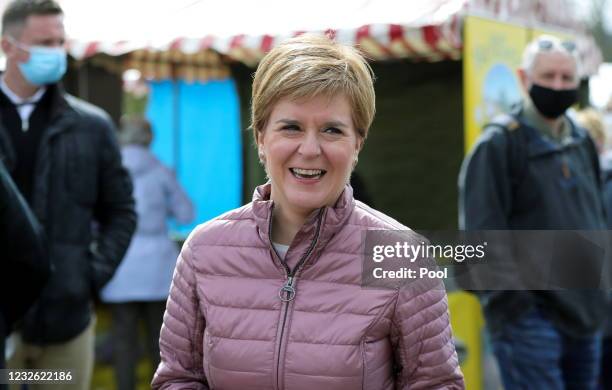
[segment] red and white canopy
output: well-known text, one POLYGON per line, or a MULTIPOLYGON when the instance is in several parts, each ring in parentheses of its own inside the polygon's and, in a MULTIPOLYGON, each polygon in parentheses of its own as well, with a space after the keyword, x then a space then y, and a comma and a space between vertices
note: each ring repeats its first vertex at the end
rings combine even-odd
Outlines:
POLYGON ((280 41, 304 32, 327 33, 344 43, 357 44, 373 59, 380 60, 403 58, 432 61, 461 58, 461 22, 467 13, 476 13, 502 20, 516 22, 530 27, 567 28, 581 37, 579 45, 588 73, 595 70, 601 61, 601 55, 591 38, 582 33, 568 0, 304 0, 106 0, 102 2, 91 0, 58 0, 64 9, 67 33, 70 38, 70 54, 77 59, 84 59, 100 53, 115 56, 138 50, 178 52, 191 55, 206 49, 211 49, 232 59, 251 65, 256 64, 267 51, 280 41))
POLYGON ((173 49, 189 54, 205 49, 212 49, 237 61, 254 64, 278 42, 304 32, 318 32, 330 34, 343 43, 358 44, 374 59, 386 59, 411 57, 432 60, 460 57, 461 41, 460 37, 459 14, 466 0, 416 0, 407 1, 385 0, 315 0, 303 1, 269 0, 252 1, 184 0, 163 1, 140 0, 105 0, 104 9, 92 11, 84 0, 63 0, 61 5, 65 8, 67 32, 72 38, 69 52, 78 60, 99 53, 118 55, 137 49, 162 51, 173 49), (76 19, 70 15, 88 15, 94 20, 76 19), (119 15, 116 9, 123 9, 119 15))

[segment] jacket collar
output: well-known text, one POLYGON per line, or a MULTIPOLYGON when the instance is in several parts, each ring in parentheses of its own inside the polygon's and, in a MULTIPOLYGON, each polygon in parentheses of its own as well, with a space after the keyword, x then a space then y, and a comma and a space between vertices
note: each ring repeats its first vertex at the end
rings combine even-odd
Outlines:
MULTIPOLYGON (((336 202, 333 206, 328 206, 315 210, 309 215, 304 224, 294 238, 287 253, 286 258, 296 256, 301 257, 310 247, 315 239, 316 243, 306 265, 312 264, 331 239, 347 222, 354 208, 355 204, 352 187, 347 184, 336 202)), ((252 207, 260 238, 271 246, 270 230, 272 219, 272 211, 275 203, 270 199, 271 189, 271 183, 269 182, 256 188, 253 195, 252 207)))
MULTIPOLYGON (((48 85, 46 94, 50 94, 50 117, 49 124, 41 139, 39 147, 39 154, 41 148, 45 148, 51 137, 60 132, 67 129, 74 121, 78 115, 66 99, 65 93, 61 85, 58 84, 48 85)), ((7 132, 2 123, 0 123, 0 158, 4 157, 4 163, 9 171, 13 170, 16 163, 16 157, 13 145, 7 132)), ((8 98, 4 98, 8 101, 8 98)))
POLYGON ((524 105, 520 105, 514 112, 514 116, 522 125, 526 131, 528 142, 528 155, 532 157, 559 152, 565 149, 575 147, 583 142, 586 134, 578 129, 573 121, 565 113, 563 116, 563 121, 566 133, 562 141, 555 141, 546 135, 544 131, 537 127, 529 120, 530 116, 526 111, 524 105))
MULTIPOLYGON (((56 117, 67 113, 68 112, 74 113, 74 111, 68 102, 66 98, 66 93, 61 83, 58 83, 46 85, 44 88, 44 94, 50 94, 51 104, 50 110, 51 114, 51 120, 55 119, 56 117)), ((5 98, 6 102, 12 102, 12 99, 7 96, 2 90, 2 93, 6 99, 5 98)), ((4 72, 0 72, 0 76, 1 78, 4 72)), ((4 80, 1 81, 4 83, 4 80)))
POLYGON ((70 116, 74 116, 77 114, 76 112, 67 99, 67 94, 60 83, 49 86, 51 95, 51 121, 57 120, 59 117, 70 116))
POLYGON ((572 135, 571 130, 573 130, 565 113, 561 117, 561 123, 558 134, 550 125, 539 112, 529 98, 524 100, 521 113, 522 114, 522 118, 525 123, 539 132, 542 137, 555 144, 561 145, 568 142, 572 135))

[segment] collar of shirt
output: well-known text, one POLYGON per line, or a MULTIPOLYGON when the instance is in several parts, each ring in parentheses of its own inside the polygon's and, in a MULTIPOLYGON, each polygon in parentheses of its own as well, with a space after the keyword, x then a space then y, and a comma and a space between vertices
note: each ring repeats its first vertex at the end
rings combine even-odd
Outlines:
POLYGON ((285 245, 273 242, 274 243, 272 243, 277 253, 281 259, 284 259, 289 248, 289 245, 285 245))
POLYGON ((2 91, 9 99, 14 104, 19 107, 25 104, 35 104, 40 101, 46 90, 46 87, 41 87, 31 96, 27 98, 21 98, 10 89, 6 83, 4 77, 0 77, 0 88, 2 91))
POLYGON ((538 130, 544 137, 557 144, 564 144, 571 141, 571 127, 566 116, 562 116, 562 121, 559 130, 555 131, 537 110, 533 104, 529 99, 525 99, 523 106, 523 116, 528 125, 538 130))
POLYGON ((22 98, 15 94, 8 86, 5 81, 4 77, 0 77, 0 89, 15 106, 22 122, 22 131, 25 132, 29 130, 29 119, 35 108, 36 103, 40 101, 46 91, 46 87, 39 88, 33 95, 28 98, 22 98))

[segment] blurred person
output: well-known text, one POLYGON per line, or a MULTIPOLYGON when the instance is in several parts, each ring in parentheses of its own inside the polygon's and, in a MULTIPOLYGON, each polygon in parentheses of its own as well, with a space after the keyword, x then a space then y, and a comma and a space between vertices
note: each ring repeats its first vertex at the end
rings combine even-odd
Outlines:
MULTIPOLYGON (((127 249, 136 222, 130 177, 122 164, 111 118, 100 109, 65 93, 59 83, 66 70, 65 36, 62 9, 53 0, 15 0, 8 4, 2 16, 2 48, 6 58, 6 70, 0 78, 0 154, 17 186, 44 229, 50 258, 55 270, 33 308, 27 313, 20 328, 21 342, 7 365, 12 368, 71 369, 75 382, 74 389, 88 389, 93 366, 94 334, 93 298, 110 279, 127 249), (99 228, 95 238, 92 227, 96 221, 99 228)), ((44 389, 65 388, 66 384, 46 384, 44 389)))
MULTIPOLYGON (((13 327, 24 315, 38 297, 51 272, 51 264, 46 254, 42 230, 26 203, 20 194, 0 158, 0 241, 2 245, 2 258, 0 278, 0 369, 5 369, 5 339, 10 333, 13 327)), ((0 383, 0 389, 7 389, 4 385, 0 383)))
POLYGON ((598 111, 590 107, 581 110, 577 112, 576 117, 577 122, 586 130, 594 142, 597 150, 598 155, 604 154, 606 146, 606 130, 602 115, 598 111))
MULTIPOLYGON (((608 230, 612 230, 612 149, 605 147, 607 138, 606 126, 603 115, 593 108, 588 108, 577 112, 577 120, 589 133, 598 147, 598 151, 600 155, 600 163, 602 172, 603 184, 603 192, 607 215, 607 226, 608 230)), ((600 368, 601 372, 601 388, 607 390, 612 388, 612 371, 608 368, 612 367, 612 301, 609 305, 607 323, 604 330, 604 334, 602 350, 602 356, 600 368)))
POLYGON ((147 337, 146 348, 154 370, 159 365, 159 335, 178 250, 175 243, 168 237, 167 218, 173 218, 182 223, 189 223, 194 218, 193 205, 171 171, 165 167, 149 150, 153 135, 150 124, 143 116, 124 116, 121 120, 119 137, 124 166, 128 169, 134 184, 134 194, 138 219, 136 231, 125 256, 113 278, 102 290, 101 297, 103 302, 111 304, 114 365, 118 390, 132 390, 136 388, 136 368, 139 358, 139 319, 144 322, 147 337))
MULTIPOLYGON (((459 178, 460 200, 460 228, 467 230, 605 230, 605 217, 596 149, 590 137, 564 113, 577 99, 580 64, 575 44, 549 36, 541 36, 528 44, 523 54, 522 64, 518 72, 525 95, 522 105, 513 112, 497 119, 487 126, 463 164, 459 178)), ((601 347, 601 331, 606 311, 606 293, 602 290, 529 290, 518 287, 512 291, 491 291, 479 293, 492 343, 506 389, 596 389, 601 347)), ((516 275, 530 270, 520 270, 517 261, 506 265, 509 273, 516 275)))
POLYGON ((460 389, 465 388, 452 339, 445 290, 439 279, 398 289, 376 290, 361 287, 363 231, 370 230, 407 230, 405 226, 354 199, 348 182, 374 116, 375 100, 371 69, 354 48, 338 44, 324 37, 303 36, 286 41, 269 52, 261 61, 254 76, 252 100, 252 127, 259 157, 271 181, 255 189, 253 202, 200 225, 187 240, 177 263, 160 338, 161 362, 152 383, 154 389, 213 388, 236 389, 391 389, 395 388, 460 389))

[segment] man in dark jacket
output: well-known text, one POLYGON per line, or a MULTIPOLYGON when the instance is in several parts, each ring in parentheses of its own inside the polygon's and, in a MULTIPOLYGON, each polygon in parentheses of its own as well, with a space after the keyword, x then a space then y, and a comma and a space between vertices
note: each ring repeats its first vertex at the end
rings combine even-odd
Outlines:
POLYGON ((55 270, 36 305, 25 317, 21 331, 23 343, 8 363, 9 367, 72 369, 77 389, 88 389, 93 365, 94 319, 92 309, 92 298, 109 281, 127 249, 136 221, 130 178, 123 167, 111 120, 105 112, 85 102, 65 94, 58 83, 66 69, 65 39, 62 9, 52 0, 16 0, 7 5, 2 18, 2 48, 6 56, 6 70, 0 80, 0 153, 16 184, 45 230, 49 255, 55 270), (97 225, 95 236, 92 226, 95 221, 97 225))
MULTIPOLYGON (((527 46, 519 74, 522 85, 527 95, 520 110, 487 127, 463 164, 459 178, 460 196, 460 227, 467 230, 605 230, 605 219, 596 150, 585 131, 575 125, 564 113, 577 99, 579 61, 574 45, 549 36, 541 36, 527 46)), ((504 275, 515 283, 507 285, 513 290, 484 291, 480 293, 494 352, 498 360, 504 384, 507 389, 562 389, 566 388, 595 389, 601 350, 601 329, 606 310, 606 293, 595 285, 581 290, 530 288, 526 278, 549 253, 542 251, 534 263, 525 263, 525 256, 504 254, 504 275)), ((580 251, 570 261, 574 264, 586 264, 587 253, 580 251)), ((574 280, 577 275, 564 275, 565 280, 574 280)), ((563 245, 572 249, 573 242, 563 245)), ((555 262, 551 269, 562 265, 555 262)))
MULTIPOLYGON (((2 248, 2 259, 0 277, 0 368, 5 368, 4 352, 5 338, 10 332, 14 324, 20 320, 38 297, 51 271, 51 266, 44 250, 43 234, 42 230, 15 186, 0 159, 0 240, 2 248)), ((0 390, 4 385, 0 384, 0 390)))

